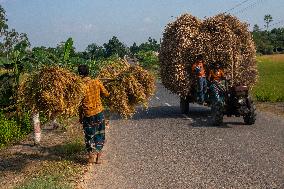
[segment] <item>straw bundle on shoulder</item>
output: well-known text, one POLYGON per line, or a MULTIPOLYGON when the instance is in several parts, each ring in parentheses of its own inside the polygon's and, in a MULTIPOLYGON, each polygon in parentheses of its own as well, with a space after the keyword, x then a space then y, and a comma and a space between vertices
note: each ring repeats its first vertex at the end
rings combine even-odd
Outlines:
POLYGON ((52 115, 71 116, 76 114, 82 98, 82 86, 80 77, 73 73, 63 68, 57 67, 45 67, 29 76, 26 81, 21 84, 20 88, 20 92, 21 100, 25 103, 28 108, 42 112, 48 115, 52 115))
POLYGON ((108 78, 103 80, 105 86, 109 92, 110 96, 107 101, 107 105, 110 109, 110 111, 115 112, 119 114, 125 118, 131 117, 135 112, 135 106, 143 105, 147 107, 147 103, 150 97, 154 94, 155 86, 155 81, 154 77, 147 71, 137 65, 132 65, 128 64, 126 60, 119 59, 119 61, 107 66, 103 68, 97 78, 108 78))

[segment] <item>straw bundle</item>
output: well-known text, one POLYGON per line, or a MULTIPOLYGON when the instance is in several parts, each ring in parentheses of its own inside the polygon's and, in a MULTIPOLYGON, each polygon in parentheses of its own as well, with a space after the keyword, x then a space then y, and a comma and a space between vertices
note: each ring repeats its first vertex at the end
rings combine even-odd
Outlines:
POLYGON ((110 96, 107 101, 107 105, 110 109, 110 111, 115 112, 119 114, 125 118, 131 117, 135 112, 135 106, 142 105, 147 107, 147 103, 150 97, 154 94, 155 86, 155 81, 154 77, 147 71, 137 65, 131 65, 127 63, 127 61, 119 59, 111 64, 103 68, 97 77, 101 78, 110 94, 110 96))
POLYGON ((64 116, 71 116, 76 114, 82 98, 82 90, 81 79, 75 74, 63 68, 55 67, 46 67, 33 74, 28 77, 26 81, 21 84, 20 89, 20 95, 21 99, 26 105, 29 109, 36 110, 45 113, 46 115, 50 115, 57 116, 57 115, 64 116))

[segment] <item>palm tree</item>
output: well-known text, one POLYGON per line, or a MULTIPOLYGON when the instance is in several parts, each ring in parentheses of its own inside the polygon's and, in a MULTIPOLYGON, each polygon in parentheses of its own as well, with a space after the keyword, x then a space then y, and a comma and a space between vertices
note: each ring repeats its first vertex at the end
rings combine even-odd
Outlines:
POLYGON ((270 22, 274 21, 273 20, 272 16, 269 14, 264 16, 264 20, 266 24, 265 26, 267 31, 270 23, 270 22))

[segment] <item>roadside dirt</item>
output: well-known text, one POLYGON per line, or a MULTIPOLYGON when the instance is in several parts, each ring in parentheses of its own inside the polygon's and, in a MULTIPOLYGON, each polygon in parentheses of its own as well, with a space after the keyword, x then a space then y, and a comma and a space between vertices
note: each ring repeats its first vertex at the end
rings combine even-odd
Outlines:
POLYGON ((257 109, 259 111, 261 111, 273 114, 279 116, 284 117, 284 102, 272 103, 268 102, 264 102, 262 103, 256 103, 257 109))
MULTIPOLYGON (((53 162, 57 162, 64 161, 64 159, 68 159, 65 154, 60 154, 60 149, 62 149, 65 142, 71 141, 77 137, 83 137, 81 128, 77 120, 75 120, 70 122, 67 130, 60 128, 54 129, 48 125, 43 126, 42 140, 40 147, 33 145, 32 133, 24 140, 19 143, 1 150, 0 153, 0 188, 13 188, 16 186, 18 186, 26 180, 34 177, 42 171, 41 169, 49 165, 52 165, 53 162)), ((75 159, 70 159, 76 166, 80 168, 82 172, 72 178, 68 181, 75 185, 83 179, 84 174, 88 168, 86 161, 85 153, 84 152, 77 155, 75 159)))

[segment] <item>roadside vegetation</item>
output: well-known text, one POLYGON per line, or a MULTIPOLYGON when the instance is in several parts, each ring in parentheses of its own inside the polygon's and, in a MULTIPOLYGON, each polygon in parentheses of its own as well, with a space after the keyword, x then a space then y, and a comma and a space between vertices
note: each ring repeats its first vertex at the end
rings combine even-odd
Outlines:
POLYGON ((269 55, 261 56, 257 57, 258 63, 259 78, 257 83, 253 90, 253 94, 256 100, 260 102, 284 102, 284 54, 280 54, 276 55, 269 55))

